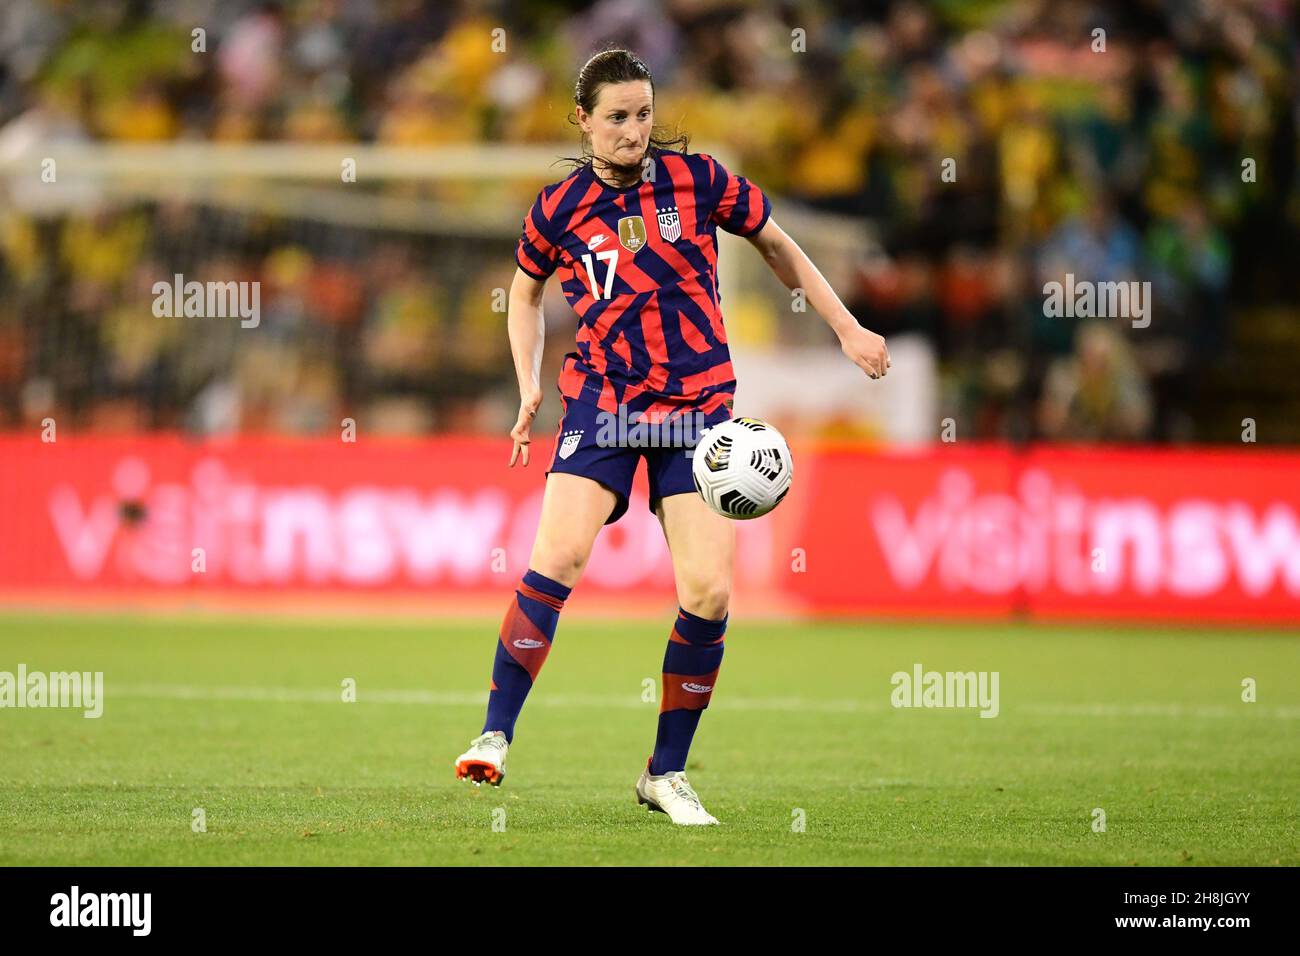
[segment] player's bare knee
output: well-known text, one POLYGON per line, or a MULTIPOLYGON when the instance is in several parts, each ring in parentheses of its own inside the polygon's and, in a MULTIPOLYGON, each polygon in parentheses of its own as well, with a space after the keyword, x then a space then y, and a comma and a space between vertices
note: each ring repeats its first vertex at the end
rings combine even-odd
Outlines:
POLYGON ((569 587, 574 586, 580 578, 588 559, 590 551, 576 548, 561 547, 547 549, 541 552, 535 552, 529 566, 533 569, 569 587))
POLYGON ((707 620, 721 620, 728 612, 731 590, 730 583, 725 581, 703 583, 691 589, 683 597, 682 605, 685 610, 707 620))

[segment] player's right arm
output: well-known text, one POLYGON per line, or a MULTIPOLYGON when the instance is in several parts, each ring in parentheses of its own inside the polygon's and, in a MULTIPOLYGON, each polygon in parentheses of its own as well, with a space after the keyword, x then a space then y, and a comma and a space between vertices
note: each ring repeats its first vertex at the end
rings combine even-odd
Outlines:
POLYGON ((509 292, 507 325, 512 354, 521 397, 518 420, 511 432, 513 444, 509 467, 513 467, 520 457, 525 468, 529 463, 529 448, 531 423, 541 403, 542 395, 539 378, 544 342, 544 320, 542 300, 546 280, 536 278, 518 268, 509 292))
POLYGON ((508 307, 508 329, 515 369, 521 396, 519 418, 511 434, 513 445, 509 467, 521 458, 525 468, 529 463, 530 427, 542 398, 539 379, 544 339, 542 300, 545 283, 560 264, 560 249, 547 215, 547 190, 542 190, 524 219, 521 235, 515 251, 517 269, 510 291, 508 307))

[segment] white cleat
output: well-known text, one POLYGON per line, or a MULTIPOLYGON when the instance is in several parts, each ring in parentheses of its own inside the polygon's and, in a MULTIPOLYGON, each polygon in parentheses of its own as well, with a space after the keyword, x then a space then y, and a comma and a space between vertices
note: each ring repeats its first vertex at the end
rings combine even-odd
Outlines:
POLYGON ((648 805, 650 812, 657 811, 665 813, 675 825, 719 825, 719 821, 704 809, 698 796, 682 771, 671 772, 658 776, 650 776, 648 765, 636 783, 637 804, 648 805))
POLYGON ((458 757, 455 764, 456 775, 458 779, 469 779, 478 787, 486 780, 496 787, 501 785, 505 772, 504 765, 509 745, 502 731, 489 731, 472 740, 467 751, 458 757))

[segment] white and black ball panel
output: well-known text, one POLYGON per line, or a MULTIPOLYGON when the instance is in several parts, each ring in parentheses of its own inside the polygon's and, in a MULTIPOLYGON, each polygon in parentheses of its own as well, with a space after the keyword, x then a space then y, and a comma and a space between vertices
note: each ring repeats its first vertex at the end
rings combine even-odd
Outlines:
POLYGON ((704 433, 693 454, 692 471, 695 487, 712 509, 725 516, 742 520, 758 517, 770 512, 787 494, 792 481, 793 461, 787 444, 777 429, 758 419, 740 417, 711 427, 704 433))

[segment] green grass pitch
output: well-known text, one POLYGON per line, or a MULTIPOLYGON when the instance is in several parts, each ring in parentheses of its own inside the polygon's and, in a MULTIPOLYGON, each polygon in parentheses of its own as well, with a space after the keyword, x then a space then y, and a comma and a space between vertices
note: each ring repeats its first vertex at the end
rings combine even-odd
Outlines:
POLYGON ((0 709, 0 865, 277 865, 470 864, 1295 865, 1300 863, 1300 642, 1295 634, 1098 626, 732 622, 718 688, 696 738, 687 770, 720 828, 678 828, 637 806, 632 787, 653 743, 657 705, 642 701, 643 679, 657 680, 669 623, 567 620, 520 721, 503 788, 476 787, 453 779, 452 760, 480 729, 497 622, 6 614, 0 616, 0 671, 104 671, 106 704, 99 720, 64 709, 0 709), (891 707, 890 675, 920 662, 928 670, 999 671, 1000 713, 891 707), (1242 702, 1242 679, 1257 681, 1258 702, 1242 702), (356 680, 356 703, 342 701, 346 678, 356 680), (1105 813, 1105 832, 1094 832, 1094 807, 1105 813), (203 810, 206 833, 193 828, 194 809, 203 810))

